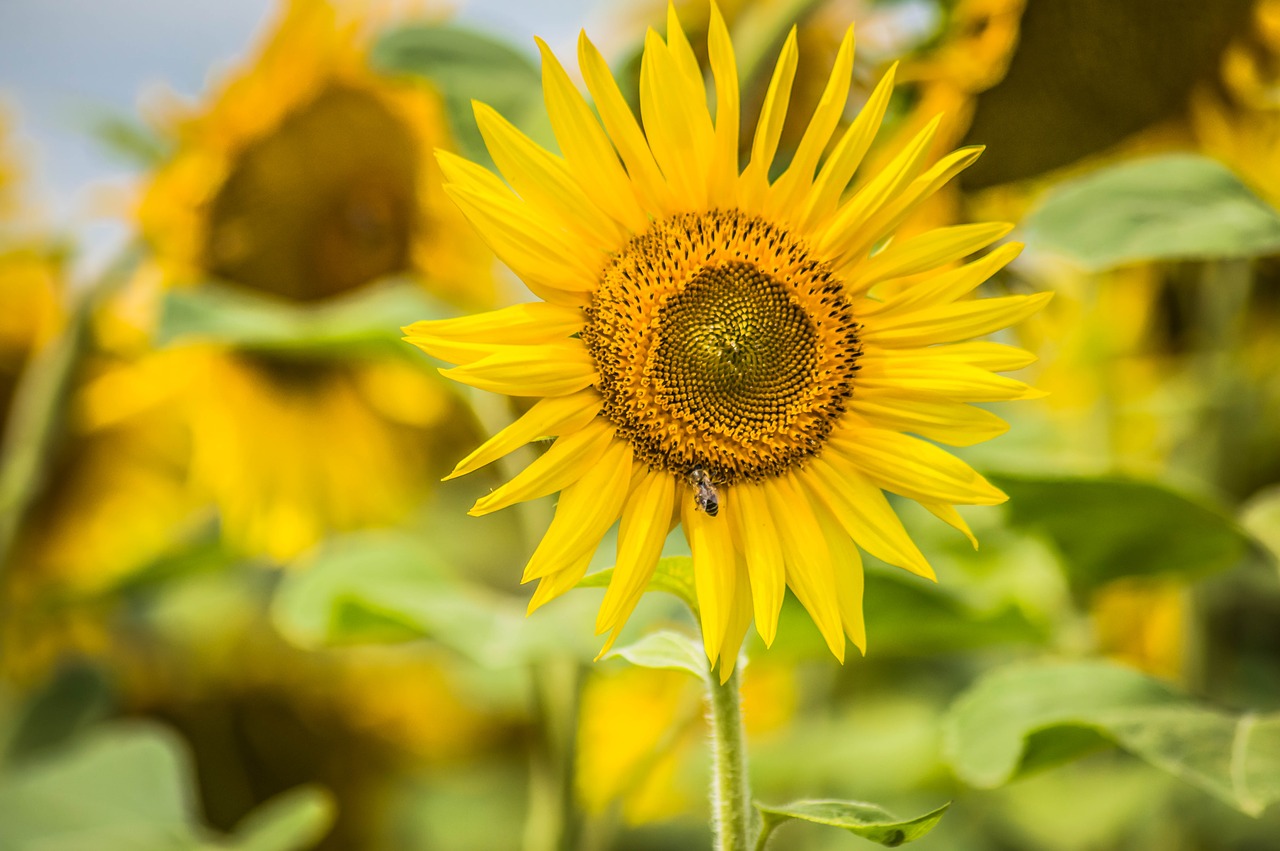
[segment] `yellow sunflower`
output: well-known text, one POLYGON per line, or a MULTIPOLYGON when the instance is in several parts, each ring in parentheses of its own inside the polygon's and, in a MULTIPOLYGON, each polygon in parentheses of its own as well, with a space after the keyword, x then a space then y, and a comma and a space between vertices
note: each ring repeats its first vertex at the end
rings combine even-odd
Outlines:
POLYGON ((456 156, 441 154, 449 192, 501 259, 543 300, 478 316, 414 324, 407 339, 455 366, 444 374, 483 390, 544 399, 462 461, 453 475, 467 473, 538 437, 556 436, 548 450, 508 482, 475 503, 476 516, 560 491, 555 517, 525 569, 524 580, 539 580, 531 611, 578 583, 604 533, 620 519, 616 567, 595 626, 613 642, 645 589, 669 531, 680 523, 691 546, 705 651, 727 680, 752 617, 766 645, 773 640, 786 587, 805 605, 835 657, 844 660, 846 637, 865 650, 859 548, 931 580, 934 572, 900 523, 883 490, 917 500, 947 522, 964 529, 954 504, 998 504, 1006 497, 966 464, 934 444, 969 445, 1003 432, 1006 423, 969 403, 1026 398, 1035 390, 993 372, 1025 367, 1034 356, 998 343, 961 342, 1019 321, 1042 306, 1048 294, 964 298, 1021 250, 1011 243, 957 269, 921 275, 995 243, 1011 229, 1005 224, 963 225, 894 242, 893 231, 913 207, 977 158, 980 148, 962 149, 929 166, 925 153, 938 126, 934 121, 853 195, 842 197, 880 124, 892 86, 892 69, 822 160, 845 108, 855 43, 846 32, 824 93, 788 166, 776 180, 769 179, 798 55, 794 30, 781 51, 745 169, 738 170, 739 94, 734 52, 723 19, 714 6, 707 44, 717 110, 711 118, 701 69, 672 9, 666 41, 648 32, 640 77, 643 130, 627 107, 601 55, 584 35, 579 39, 579 64, 602 123, 542 41, 543 89, 562 157, 543 151, 483 104, 475 110, 490 151, 507 182, 456 156), (908 276, 914 281, 879 300, 877 285, 908 276))
POLYGON ((249 67, 228 79, 206 106, 162 117, 163 132, 177 143, 177 153, 160 169, 143 194, 137 214, 142 231, 161 262, 169 285, 189 284, 214 277, 296 301, 309 302, 350 291, 377 278, 402 272, 422 275, 436 292, 467 305, 484 306, 491 297, 486 276, 475 271, 486 255, 440 189, 441 175, 429 151, 452 145, 440 97, 423 83, 382 77, 367 67, 368 20, 358 14, 359 4, 334 5, 324 0, 286 0, 282 15, 249 67))
MULTIPOLYGON (((206 105, 170 119, 165 132, 176 148, 144 190, 137 213, 139 228, 155 257, 133 291, 115 305, 117 321, 104 336, 129 345, 129 329, 145 333, 158 292, 214 280, 259 293, 299 312, 351 298, 387 276, 412 276, 435 294, 469 309, 493 304, 492 256, 441 190, 441 170, 430 152, 453 144, 439 96, 426 83, 377 75, 367 65, 368 3, 289 0, 256 56, 221 85, 206 105)), ((144 355, 134 388, 111 397, 142 405, 138 393, 183 410, 192 435, 192 480, 219 508, 225 537, 240 550, 281 560, 291 559, 330 532, 392 523, 422 499, 424 482, 435 479, 440 441, 468 423, 442 382, 409 359, 379 351, 341 358, 325 352, 248 350, 216 345, 183 345, 144 355)))

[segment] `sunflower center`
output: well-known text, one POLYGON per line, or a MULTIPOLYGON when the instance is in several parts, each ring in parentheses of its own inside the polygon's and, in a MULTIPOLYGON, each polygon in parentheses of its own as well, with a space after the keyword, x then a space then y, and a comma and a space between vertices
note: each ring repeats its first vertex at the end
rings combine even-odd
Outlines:
POLYGON ((699 467, 717 484, 781 474, 818 451, 845 408, 860 355, 857 328, 842 287, 826 266, 811 259, 805 246, 777 225, 733 210, 678 215, 654 224, 615 257, 586 311, 588 320, 581 336, 599 368, 605 414, 650 466, 685 476, 699 467))
POLYGON ((415 140, 406 125, 375 97, 359 89, 333 86, 284 118, 276 128, 241 151, 211 205, 204 254, 208 269, 224 279, 299 301, 316 300, 354 289, 376 278, 404 270, 409 266, 411 241, 418 222, 415 199, 418 166, 415 140))

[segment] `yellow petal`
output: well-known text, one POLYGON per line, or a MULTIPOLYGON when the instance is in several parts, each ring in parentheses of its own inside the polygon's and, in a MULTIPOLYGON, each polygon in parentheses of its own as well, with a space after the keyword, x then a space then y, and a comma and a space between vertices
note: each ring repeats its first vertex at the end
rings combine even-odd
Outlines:
POLYGON ((619 517, 631 481, 633 452, 630 443, 614 439, 596 463, 574 483, 564 488, 560 495, 553 520, 527 564, 521 582, 526 582, 555 573, 578 561, 584 553, 593 553, 608 530, 619 517))
POLYGON ((798 219, 801 205, 811 189, 819 160, 844 113, 851 81, 854 57, 854 30, 851 25, 845 32, 827 83, 799 144, 787 169, 768 191, 765 206, 765 214, 771 218, 798 219))
POLYGON ((914 359, 963 364, 995 372, 1006 372, 1021 369, 1035 362, 1038 358, 1034 353, 1021 348, 988 341, 972 341, 913 349, 908 348, 887 350, 882 354, 871 346, 863 353, 873 357, 914 359))
POLYGON ((757 630, 766 646, 770 646, 775 638, 778 619, 785 594, 785 571, 783 553, 765 495, 758 485, 748 482, 740 482, 727 491, 724 508, 732 522, 736 538, 740 543, 749 577, 757 630))
POLYGON ((531 614, 543 605, 575 587, 585 575, 595 553, 588 551, 556 573, 541 578, 527 608, 527 613, 531 614))
POLYGON ((667 33, 666 42, 671 56, 681 76, 695 84, 698 89, 702 89, 703 78, 696 56, 681 25, 673 2, 668 2, 667 11, 667 33))
POLYGON ((512 396, 556 396, 574 393, 597 382, 596 364, 579 340, 569 340, 562 343, 539 345, 519 345, 507 346, 479 360, 449 369, 442 369, 440 373, 461 383, 481 389, 512 396))
POLYGON ((983 146, 973 146, 960 149, 944 157, 888 200, 866 224, 863 240, 867 246, 875 245, 901 224, 922 202, 957 175, 975 162, 984 150, 983 146))
POLYGON ((543 398, 514 422, 496 434, 459 462, 445 480, 462 476, 482 467, 539 438, 575 432, 590 423, 600 411, 602 404, 599 394, 592 388, 565 396, 543 398))
POLYGON ((735 556, 727 519, 722 516, 712 517, 696 508, 692 499, 681 501, 682 521, 692 554, 704 649, 712 666, 717 661, 732 611, 736 577, 735 556))
POLYGON ((680 71, 670 52, 653 30, 648 30, 642 59, 640 79, 640 100, 642 119, 652 152, 674 193, 677 204, 687 209, 705 209, 707 205, 707 177, 714 135, 701 84, 694 88, 680 71))
POLYGON ((469 513, 475 516, 481 516, 522 501, 534 499, 554 493, 579 480, 600 458, 616 437, 613 426, 597 418, 580 430, 558 438, 547 451, 509 481, 478 500, 469 513))
POLYGON ((555 136, 569 168, 577 182, 598 207, 632 232, 642 231, 647 224, 647 219, 636 198, 631 181, 618 159, 610 140, 593 115, 589 106, 570 80, 563 68, 542 39, 536 39, 542 59, 544 97, 555 136))
MULTIPOLYGON (((890 354, 883 357, 865 357, 860 360, 861 371, 858 376, 858 387, 863 397, 873 401, 882 394, 931 401, 947 400, 961 402, 1009 401, 1043 397, 1044 393, 1018 380, 995 374, 987 369, 974 366, 926 350, 921 354, 897 358, 890 354)), ((937 347, 943 353, 947 347, 937 347)))
POLYGON ((937 116, 881 171, 839 208, 827 230, 817 241, 819 253, 831 259, 832 265, 839 267, 860 261, 874 244, 866 240, 866 222, 878 209, 916 175, 936 134, 941 118, 937 116))
POLYGON ((474 108, 476 122, 495 164, 520 196, 536 207, 553 215, 560 224, 597 250, 608 251, 616 249, 624 240, 624 230, 611 218, 596 207, 577 183, 562 159, 544 150, 488 105, 476 102, 474 108))
POLYGON ((868 422, 878 427, 912 433, 943 444, 955 446, 970 446, 996 437, 1008 430, 1008 423, 989 411, 956 401, 918 399, 879 393, 859 393, 852 401, 850 409, 868 422))
MULTIPOLYGON (((579 64, 585 80, 609 136, 616 145, 639 201, 650 215, 658 217, 674 211, 674 205, 669 188, 660 171, 632 110, 623 96, 602 55, 584 34, 580 33, 578 44, 579 64)), ((634 231, 643 230, 647 223, 640 219, 620 220, 634 231)))
POLYGON ((1005 243, 980 258, 958 268, 937 275, 918 279, 909 286, 897 290, 892 297, 881 303, 864 299, 860 309, 864 315, 879 315, 893 313, 904 313, 927 307, 950 303, 972 291, 1018 256, 1024 246, 1019 243, 1005 243))
POLYGON ((646 471, 642 475, 623 509, 617 544, 617 559, 614 572, 597 617, 596 634, 621 628, 644 593, 659 558, 668 533, 675 502, 676 480, 666 471, 646 471))
POLYGON ((1004 223, 979 223, 937 228, 907 239, 894 242, 859 266, 854 289, 864 289, 884 280, 918 274, 966 257, 1004 237, 1014 226, 1004 223))
POLYGON ((850 182, 879 128, 892 93, 897 63, 895 62, 884 75, 856 118, 843 135, 833 152, 823 165, 809 195, 801 221, 801 230, 812 232, 825 222, 835 209, 842 193, 850 182))
POLYGON ((762 481, 761 486, 766 495, 786 561, 788 585, 809 613, 831 651, 840 661, 844 661, 844 640, 836 596, 835 579, 829 553, 812 509, 802 492, 793 484, 794 473, 762 481))
POLYGON ((1016 324, 1040 310, 1053 296, 1052 291, 1032 294, 970 300, 878 317, 864 328, 863 337, 867 342, 887 347, 913 347, 971 339, 1016 324))
POLYGON ((975 550, 979 549, 979 542, 964 519, 953 505, 946 503, 940 503, 923 501, 919 503, 937 517, 961 532, 966 536, 975 550))
POLYGON ((503 195, 471 189, 451 183, 444 188, 499 258, 527 283, 578 293, 589 293, 596 289, 606 258, 603 253, 578 245, 563 231, 552 230, 536 209, 507 192, 503 195))
POLYGON ((443 320, 426 320, 417 322, 403 328, 407 341, 414 342, 415 336, 462 342, 480 342, 499 341, 505 344, 541 343, 568 337, 582 329, 585 319, 580 308, 566 308, 539 302, 532 302, 513 305, 499 310, 443 320))
POLYGON ((582 329, 585 317, 577 306, 568 308, 537 302, 516 305, 496 311, 452 319, 420 321, 404 328, 406 342, 416 346, 434 357, 456 364, 472 363, 508 345, 551 343, 564 340, 582 329))
POLYGON ((708 36, 708 51, 716 92, 715 139, 708 199, 713 207, 730 208, 738 206, 738 156, 740 113, 740 95, 735 53, 723 18, 714 0, 712 0, 708 36))
POLYGON ((845 635, 865 656, 866 648, 866 633, 863 611, 864 575, 861 557, 853 541, 826 510, 820 508, 815 512, 821 527, 826 545, 830 553, 835 577, 837 602, 845 635))
POLYGON ((998 504, 1007 500, 1007 496, 960 459, 931 443, 896 432, 866 427, 859 427, 854 430, 836 431, 829 438, 831 445, 878 487, 918 501, 945 502, 960 504, 998 504))
POLYGON ((720 657, 718 670, 720 685, 726 683, 735 669, 743 641, 751 623, 753 607, 751 586, 746 568, 741 558, 737 558, 735 564, 736 570, 735 591, 730 614, 720 650, 720 657))
POLYGON ((883 493, 837 452, 828 450, 821 458, 810 459, 806 469, 807 486, 839 522, 846 532, 867 552, 883 561, 929 579, 935 579, 934 572, 907 532, 883 493))
POLYGON ((743 209, 749 212, 761 211, 768 186, 768 178, 785 120, 798 60, 797 33, 793 25, 781 51, 761 111, 754 136, 750 160, 742 175, 741 202, 743 209))

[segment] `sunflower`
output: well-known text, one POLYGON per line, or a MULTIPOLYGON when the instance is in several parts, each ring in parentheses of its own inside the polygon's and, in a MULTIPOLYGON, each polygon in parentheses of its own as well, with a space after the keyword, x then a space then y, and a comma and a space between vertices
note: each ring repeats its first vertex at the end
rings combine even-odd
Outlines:
POLYGON ((351 291, 379 277, 403 273, 421 274, 436 292, 462 304, 482 307, 490 297, 485 276, 475 272, 485 253, 440 190, 440 172, 429 151, 452 145, 440 97, 423 83, 383 77, 368 68, 366 44, 370 21, 354 13, 353 4, 334 5, 324 0, 286 0, 282 15, 249 67, 229 78, 203 108, 175 109, 159 118, 164 135, 176 144, 176 151, 145 189, 137 213, 142 233, 157 254, 169 285, 186 285, 213 277, 294 301, 312 302, 351 291))
MULTIPOLYGON (((467 309, 492 305, 492 257, 441 189, 441 174, 431 150, 453 145, 440 98, 426 83, 377 75, 366 64, 370 17, 355 13, 366 4, 289 0, 256 56, 221 85, 204 106, 168 117, 164 131, 175 149, 144 190, 137 213, 139 228, 155 259, 116 313, 145 330, 148 298, 138 294, 219 282, 259 294, 299 313, 359 296, 387 276, 411 276, 436 295, 467 309)), ((250 554, 288 561, 330 532, 392 523, 417 502, 437 466, 432 448, 466 421, 444 383, 406 358, 380 351, 339 358, 333 352, 266 350, 213 345, 183 345, 147 355, 137 374, 150 386, 171 391, 163 401, 185 411, 192 439, 192 481, 218 505, 227 541, 250 554), (363 485, 370 475, 382 482, 376 490, 363 485)))
POLYGON ((1046 302, 1048 294, 964 298, 1021 250, 1011 243, 945 273, 923 274, 994 244, 1011 229, 1007 224, 958 225, 895 242, 893 229, 925 198, 977 158, 980 148, 962 149, 928 166, 925 154, 938 127, 935 120, 853 195, 842 197, 881 121, 892 87, 892 69, 823 159, 844 109, 855 48, 851 30, 845 34, 826 89, 789 164, 775 180, 769 180, 798 55, 794 30, 782 48, 745 169, 738 169, 739 95, 734 53, 723 19, 713 7, 708 45, 717 115, 710 116, 701 70, 673 10, 666 40, 648 32, 640 75, 642 131, 595 46, 580 36, 579 64, 604 126, 541 40, 545 98, 562 157, 543 151, 483 104, 475 112, 490 151, 507 182, 454 155, 440 154, 451 195, 496 252, 542 300, 489 313, 409 326, 408 341, 457 366, 443 373, 479 389, 540 399, 526 414, 461 461, 452 475, 468 473, 537 437, 557 437, 544 454, 472 507, 475 516, 560 491, 555 517, 525 569, 524 580, 539 580, 530 611, 577 584, 606 530, 619 521, 616 567, 595 626, 612 644, 646 587, 670 530, 680 524, 691 547, 705 652, 727 680, 752 617, 766 645, 773 641, 786 587, 804 604, 835 657, 844 660, 846 637, 865 651, 860 548, 930 580, 934 573, 885 498, 885 490, 913 499, 956 527, 967 529, 954 504, 1000 504, 1006 495, 936 443, 967 446, 1003 432, 1006 423, 972 402, 1027 398, 1035 390, 994 372, 1025 367, 1034 357, 1018 348, 967 340, 1021 320, 1046 302), (909 276, 914 282, 879 300, 878 285, 909 276))

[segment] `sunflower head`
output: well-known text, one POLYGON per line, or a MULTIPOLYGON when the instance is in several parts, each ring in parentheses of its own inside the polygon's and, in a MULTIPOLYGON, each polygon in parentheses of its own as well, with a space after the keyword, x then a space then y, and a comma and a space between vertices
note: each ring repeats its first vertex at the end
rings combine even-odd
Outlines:
POLYGON ((483 252, 440 189, 440 174, 431 150, 452 145, 439 97, 425 85, 382 77, 368 69, 365 45, 369 22, 323 0, 288 0, 277 24, 249 66, 226 81, 205 106, 168 118, 166 132, 176 143, 176 152, 146 189, 138 213, 142 231, 156 251, 171 285, 213 277, 302 303, 345 293, 384 276, 402 273, 418 274, 441 294, 469 306, 484 305, 491 297, 483 252))
POLYGON ((578 59, 595 111, 542 42, 544 94, 561 155, 546 152, 482 104, 476 118, 503 179, 457 157, 441 154, 450 194, 492 248, 543 301, 481 315, 408 327, 408 340, 456 366, 445 373, 468 385, 511 395, 541 397, 529 412, 462 461, 454 474, 469 472, 536 438, 557 437, 546 452, 472 509, 477 515, 559 491, 555 517, 525 570, 525 581, 538 579, 532 609, 578 583, 605 531, 618 523, 617 563, 596 624, 613 641, 648 584, 669 531, 680 524, 691 547, 705 650, 727 679, 751 619, 769 644, 788 587, 809 611, 834 654, 843 660, 846 637, 863 648, 861 549, 926 577, 933 573, 885 498, 885 490, 919 501, 945 521, 968 531, 954 505, 999 503, 1005 495, 937 444, 968 445, 999 434, 1005 423, 972 403, 1034 396, 1026 384, 994 374, 1029 364, 1028 353, 998 344, 963 342, 1018 321, 1043 305, 1045 294, 973 299, 969 294, 1016 255, 1020 246, 1007 244, 961 266, 956 262, 997 242, 1010 228, 1001 224, 956 225, 898 240, 894 232, 915 207, 978 157, 979 149, 962 149, 933 162, 927 154, 939 123, 930 122, 880 169, 860 176, 857 191, 847 192, 880 125, 892 88, 892 68, 841 133, 853 62, 853 31, 845 34, 828 81, 785 170, 771 179, 799 54, 794 31, 782 48, 743 167, 739 168, 739 88, 734 54, 725 22, 712 5, 707 47, 716 108, 712 116, 701 66, 672 10, 665 40, 650 30, 640 68, 640 121, 629 109, 599 52, 583 34, 578 59))
MULTIPOLYGON (((366 51, 374 25, 365 3, 322 0, 284 0, 279 18, 248 63, 225 79, 204 103, 166 122, 175 151, 148 184, 138 212, 140 229, 156 256, 132 292, 220 281, 269 296, 297 316, 308 316, 389 276, 408 274, 445 299, 468 308, 492 303, 492 258, 444 192, 434 149, 452 146, 440 97, 423 83, 373 73, 366 51)), ((329 533, 394 522, 419 501, 437 466, 437 449, 468 427, 447 387, 407 359, 368 349, 343 360, 327 349, 177 345, 146 356, 138 371, 144 385, 169 391, 168 407, 182 411, 191 435, 191 484, 218 506, 223 535, 236 549, 282 561, 292 559, 329 533)), ((131 319, 144 327, 155 305, 148 303, 131 319)))

